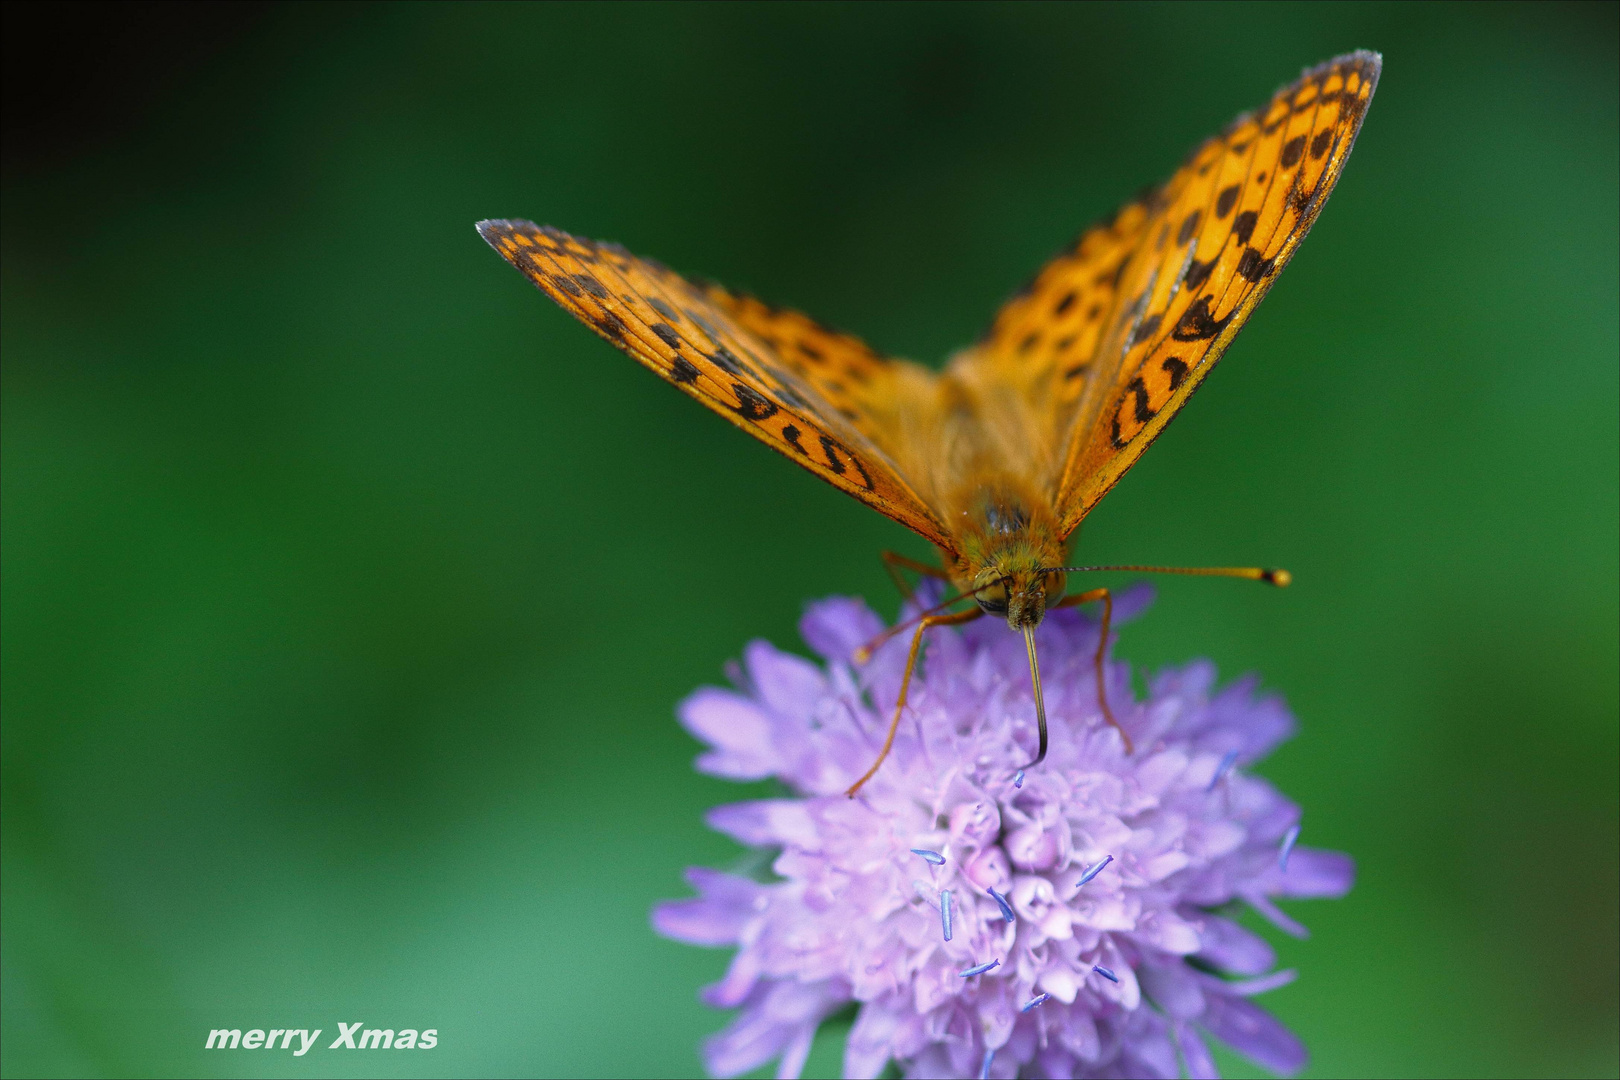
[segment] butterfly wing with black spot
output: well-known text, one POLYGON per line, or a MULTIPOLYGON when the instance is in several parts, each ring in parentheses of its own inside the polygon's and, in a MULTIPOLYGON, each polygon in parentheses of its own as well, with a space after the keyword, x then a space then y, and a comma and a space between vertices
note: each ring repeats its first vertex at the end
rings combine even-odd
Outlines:
POLYGON ((1309 70, 1298 81, 1278 92, 1263 110, 1239 118, 1226 132, 1204 144, 1148 203, 1149 214, 1128 264, 1121 273, 1114 311, 1098 339, 1093 376, 1082 394, 1069 431, 1056 503, 1064 529, 1071 532, 1173 418, 1228 347, 1309 230, 1341 174, 1382 69, 1379 55, 1358 51, 1309 70))
MULTIPOLYGON (((1048 263, 999 310, 986 334, 952 363, 951 374, 976 390, 979 399, 994 402, 984 418, 1008 420, 1031 445, 1031 459, 1048 463, 1042 469, 1048 473, 1061 464, 1063 437, 1089 384, 1110 374, 1097 371, 1098 343, 1116 306, 1120 282, 1152 216, 1140 198, 1087 230, 1048 263)), ((1033 477, 1055 485, 1056 476, 1033 477)))
POLYGON ((598 243, 524 221, 484 221, 477 228, 487 242, 560 305, 615 346, 750 434, 830 483, 936 543, 949 546, 949 536, 936 515, 901 474, 880 442, 882 425, 865 407, 860 384, 882 383, 890 395, 899 369, 912 367, 879 356, 854 339, 824 331, 812 335, 809 320, 709 286, 706 291, 655 262, 633 256, 618 245, 598 243), (783 334, 764 336, 755 326, 773 312, 783 334))

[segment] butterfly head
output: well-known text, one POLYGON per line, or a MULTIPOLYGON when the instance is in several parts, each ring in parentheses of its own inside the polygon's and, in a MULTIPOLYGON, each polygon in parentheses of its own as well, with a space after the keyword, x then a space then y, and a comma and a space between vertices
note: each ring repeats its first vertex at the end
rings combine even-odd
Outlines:
POLYGON ((1031 560, 1028 565, 996 565, 985 568, 976 575, 974 586, 974 598, 984 613, 1005 617, 1011 629, 1018 630, 1039 625, 1047 609, 1061 599, 1065 591, 1065 577, 1061 572, 1053 573, 1040 566, 1038 560, 1031 560))

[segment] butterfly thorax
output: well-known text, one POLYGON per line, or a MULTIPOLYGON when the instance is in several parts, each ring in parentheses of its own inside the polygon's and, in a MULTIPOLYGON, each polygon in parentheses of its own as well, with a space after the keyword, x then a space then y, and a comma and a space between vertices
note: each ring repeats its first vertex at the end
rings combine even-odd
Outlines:
POLYGON ((1003 615, 1014 630, 1039 624, 1048 606, 1064 596, 1065 583, 1063 574, 1045 572, 1050 568, 1064 565, 1067 546, 1048 502, 1009 479, 998 478, 969 486, 959 492, 958 509, 951 517, 958 551, 942 553, 957 588, 963 591, 977 590, 975 599, 986 613, 1003 615))

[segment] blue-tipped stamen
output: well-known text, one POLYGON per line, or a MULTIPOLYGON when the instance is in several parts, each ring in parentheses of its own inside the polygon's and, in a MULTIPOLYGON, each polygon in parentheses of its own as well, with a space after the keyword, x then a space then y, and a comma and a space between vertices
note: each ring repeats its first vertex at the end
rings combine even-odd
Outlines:
POLYGON ((1015 923, 1015 914, 1010 906, 1007 897, 992 888, 988 888, 989 894, 999 907, 1006 923, 1015 923))
POLYGON ((1001 961, 998 958, 991 961, 971 967, 959 972, 960 977, 965 978, 970 978, 987 972, 999 966, 1001 961))
POLYGON ((983 1058, 979 1075, 980 1080, 989 1080, 991 1067, 995 1053, 995 1049, 987 1049, 983 1058))
POLYGON ((1226 753, 1222 758, 1206 790, 1212 791, 1231 769, 1239 753, 1234 750, 1226 753))
POLYGON ((1299 836, 1301 829, 1300 825, 1296 824, 1290 828, 1283 838, 1279 854, 1279 872, 1286 872, 1290 854, 1299 836))
POLYGON ((922 849, 910 849, 912 853, 921 857, 931 864, 938 866, 942 865, 946 862, 946 858, 941 854, 932 850, 922 849))
POLYGON ((1105 967, 1098 965, 1094 965, 1093 971, 1112 982, 1118 984, 1120 981, 1113 971, 1105 967))
POLYGON ((947 889, 940 892, 940 905, 943 939, 948 942, 952 939, 952 930, 951 891, 947 889))
POLYGON ((1041 993, 1022 1005, 1019 1011, 1025 1013, 1045 1003, 1052 996, 1048 993, 1041 993))
POLYGON ((1078 881, 1075 887, 1077 890, 1087 884, 1101 872, 1107 865, 1113 861, 1113 855, 1108 855, 1103 860, 1086 870, 1078 881))
POLYGON ((1025 771, 1021 769, 1016 772, 1013 782, 1013 787, 1021 789, 1025 776, 1025 771))

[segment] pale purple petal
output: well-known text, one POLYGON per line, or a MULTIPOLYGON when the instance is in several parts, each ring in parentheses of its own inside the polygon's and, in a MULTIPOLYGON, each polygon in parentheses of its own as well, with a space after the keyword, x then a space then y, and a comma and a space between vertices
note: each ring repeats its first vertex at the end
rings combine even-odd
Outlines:
POLYGON ((1304 925, 1295 920, 1280 909, 1266 896, 1255 893, 1245 893, 1243 897, 1254 909, 1279 929, 1298 939, 1304 940, 1310 938, 1310 932, 1304 925))
POLYGON ((760 702, 778 716, 795 720, 801 728, 807 725, 816 703, 826 690, 827 681, 820 669, 807 660, 778 650, 766 642, 756 640, 745 648, 744 657, 750 683, 760 702))
POLYGON ((1290 855, 1286 872, 1279 871, 1275 880, 1274 891, 1285 896, 1300 898, 1339 898, 1349 891, 1354 881, 1355 867, 1352 857, 1344 853, 1304 847, 1295 847, 1290 855))
POLYGON ((705 815, 705 822, 713 829, 749 846, 770 847, 790 845, 810 849, 816 848, 818 843, 817 829, 803 800, 775 799, 723 805, 712 809, 705 815))
POLYGON ((1210 1051, 1202 1038, 1190 1024, 1177 1025, 1176 1036, 1186 1068, 1186 1073, 1190 1080, 1219 1080, 1220 1074, 1210 1051))
POLYGON ((699 771, 739 780, 761 779, 772 774, 781 765, 781 756, 772 741, 771 728, 766 714, 751 700, 733 692, 704 687, 691 695, 678 707, 677 714, 683 726, 697 738, 710 744, 714 749, 699 756, 695 765, 699 771))
POLYGON ((1268 1013, 1245 999, 1210 995, 1209 1005, 1201 1021, 1207 1030, 1245 1056, 1273 1072, 1290 1075, 1303 1069, 1309 1056, 1300 1041, 1268 1013))
POLYGON ((696 945, 719 946, 736 944, 747 921, 758 913, 764 890, 756 882, 695 866, 687 871, 687 879, 702 895, 694 899, 661 902, 653 908, 653 927, 662 935, 696 945))
POLYGON ((1276 962, 1275 950, 1265 940, 1235 922, 1213 915, 1203 915, 1201 919, 1200 948, 1197 957, 1214 967, 1234 974, 1258 975, 1270 970, 1276 962))
POLYGON ((799 624, 801 636, 812 649, 829 661, 847 661, 857 649, 871 640, 884 629, 882 621, 860 599, 835 597, 810 605, 799 624))

